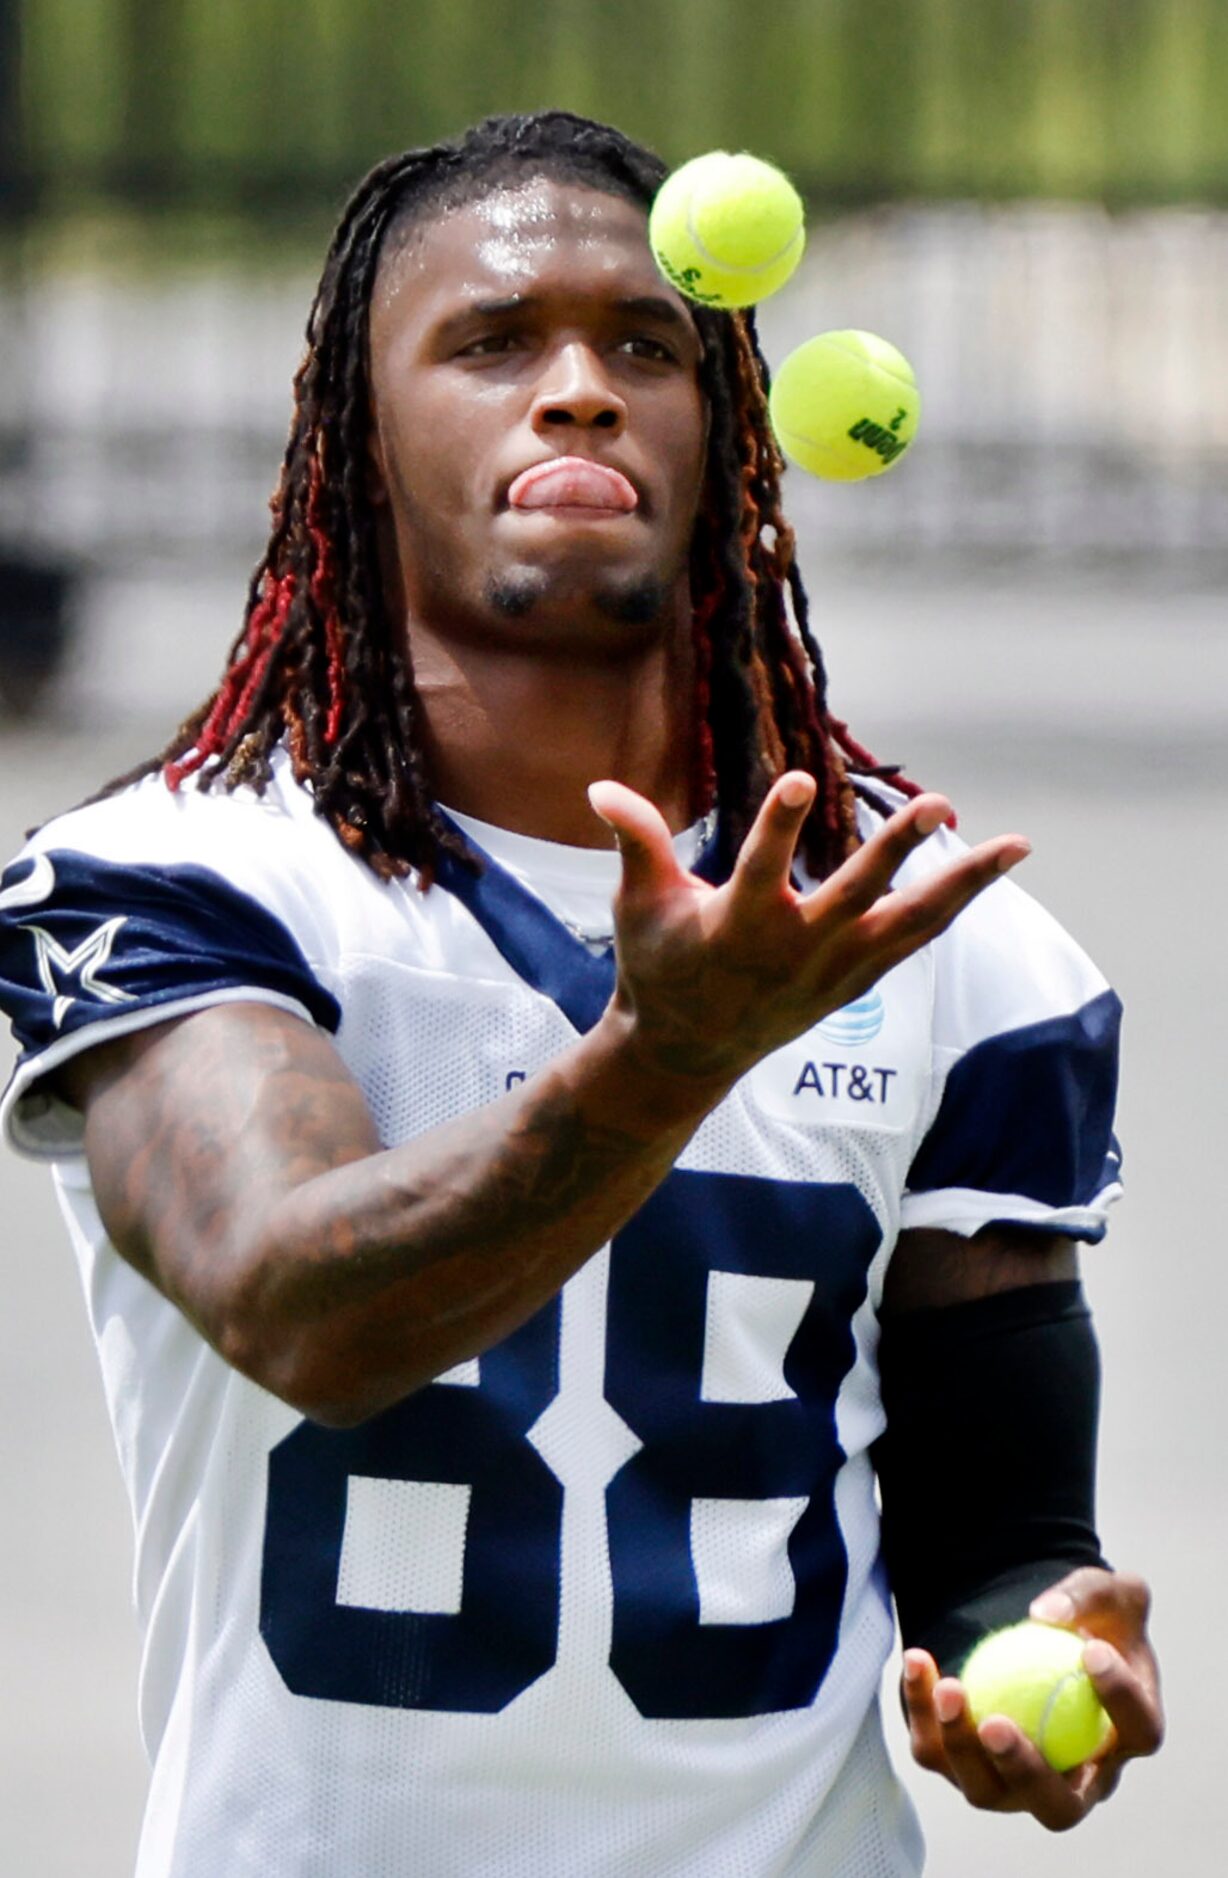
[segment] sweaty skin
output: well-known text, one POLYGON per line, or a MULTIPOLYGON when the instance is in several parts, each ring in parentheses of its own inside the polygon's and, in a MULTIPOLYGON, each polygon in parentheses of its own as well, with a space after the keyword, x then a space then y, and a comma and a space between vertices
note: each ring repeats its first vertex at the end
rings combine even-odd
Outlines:
MULTIPOLYGON (((616 994, 600 1022, 538 1074, 492 1104, 393 1149, 383 1149, 361 1092, 330 1041, 300 1019, 262 1005, 224 1005, 102 1045, 57 1071, 58 1086, 86 1115, 86 1150, 101 1216, 118 1251, 174 1302, 229 1362, 305 1414, 337 1427, 357 1423, 506 1336, 554 1294, 654 1191, 706 1114, 756 1061, 870 987, 1029 851, 1017 835, 985 842, 918 886, 889 891, 901 862, 950 812, 942 796, 913 800, 819 889, 799 895, 789 867, 815 784, 793 771, 771 789, 728 883, 716 889, 679 870, 669 836, 688 821, 690 673, 687 556, 702 490, 707 424, 696 326, 651 262, 642 210, 598 191, 540 181, 493 193, 395 241, 378 277, 370 324, 373 405, 369 469, 388 604, 404 619, 439 799, 484 820, 561 843, 621 847, 616 994), (624 477, 635 504, 513 503, 510 493, 527 470, 567 456, 624 477)), ((959 1784, 973 1804, 1031 1812, 1055 1828, 1072 1823, 1113 1784, 1121 1759, 1159 1743, 1159 1701, 1136 1581, 1084 1571, 1060 1592, 1071 1622, 1100 1639, 1096 1685, 1117 1728, 1117 1744, 1094 1770, 1057 1776, 1007 1723, 969 1724, 959 1688, 916 1651, 907 1688, 914 1754, 959 1784)), ((893 1257, 885 1309, 915 1309, 1070 1273, 1069 1246, 987 1233, 970 1249, 952 1235, 903 1234, 893 1257)))

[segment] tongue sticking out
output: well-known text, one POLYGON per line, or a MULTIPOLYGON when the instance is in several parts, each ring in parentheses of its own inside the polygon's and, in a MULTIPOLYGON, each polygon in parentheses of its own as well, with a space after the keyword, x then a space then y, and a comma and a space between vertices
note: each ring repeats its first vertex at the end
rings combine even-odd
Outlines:
POLYGON ((638 505, 637 493, 626 477, 612 468, 577 457, 564 457, 533 465, 515 478, 508 491, 508 506, 521 510, 560 508, 578 508, 630 514, 638 505))

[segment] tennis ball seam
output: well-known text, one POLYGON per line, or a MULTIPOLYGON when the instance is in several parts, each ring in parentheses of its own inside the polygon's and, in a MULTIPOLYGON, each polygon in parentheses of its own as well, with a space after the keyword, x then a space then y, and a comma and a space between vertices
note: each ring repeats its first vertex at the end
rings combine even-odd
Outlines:
POLYGON ((686 218, 686 230, 697 253, 706 264, 721 273, 752 277, 780 264, 804 236, 804 224, 800 224, 780 249, 757 264, 748 264, 723 260, 712 253, 699 235, 693 220, 694 193, 687 197, 686 218))
POLYGON ((1048 1734, 1057 1703, 1072 1684, 1076 1684, 1082 1672, 1076 1667, 1060 1677, 1051 1687, 1037 1724, 1037 1745, 1042 1753, 1048 1756, 1049 1746, 1048 1734))
MULTIPOLYGON (((876 358, 873 363, 876 370, 898 382, 911 394, 917 394, 917 387, 915 375, 906 376, 892 366, 876 358)), ((857 363, 865 363, 865 357, 856 347, 843 342, 842 337, 819 335, 824 344, 857 363)))

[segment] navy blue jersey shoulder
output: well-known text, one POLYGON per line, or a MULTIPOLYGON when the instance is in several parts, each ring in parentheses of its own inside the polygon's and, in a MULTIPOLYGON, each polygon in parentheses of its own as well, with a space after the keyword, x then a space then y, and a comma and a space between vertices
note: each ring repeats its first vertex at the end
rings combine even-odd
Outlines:
POLYGON ((466 834, 465 839, 481 858, 481 871, 475 874, 445 850, 440 855, 435 873, 438 884, 461 902, 490 938, 503 958, 527 985, 551 999, 577 1031, 584 1034, 596 1024, 614 989, 615 972, 612 946, 594 954, 543 903, 466 834))
POLYGON ((907 1186, 913 1193, 958 1188, 1023 1195, 1054 1208, 1087 1205, 1118 1176, 1120 1161, 1112 1131, 1116 1091, 1121 1004, 1115 994, 1107 990, 1076 1011, 991 1037, 968 1050, 950 1072, 938 1113, 912 1165, 907 1186))
MULTIPOLYGON (((533 989, 550 998, 580 1034, 593 1028, 608 1004, 615 985, 615 961, 612 943, 594 952, 540 900, 441 810, 441 817, 480 856, 481 870, 475 874, 444 850, 437 863, 436 881, 466 907, 513 970, 533 989)), ((717 885, 728 876, 719 828, 701 850, 689 871, 717 885)))
POLYGON ((200 866, 115 863, 66 848, 19 859, 0 876, 0 1007, 7 1012, 22 1050, 30 1056, 88 1024, 222 991, 261 989, 301 1003, 319 1025, 335 1033, 340 1021, 340 1006, 316 978, 294 936, 274 914, 215 872, 200 866))

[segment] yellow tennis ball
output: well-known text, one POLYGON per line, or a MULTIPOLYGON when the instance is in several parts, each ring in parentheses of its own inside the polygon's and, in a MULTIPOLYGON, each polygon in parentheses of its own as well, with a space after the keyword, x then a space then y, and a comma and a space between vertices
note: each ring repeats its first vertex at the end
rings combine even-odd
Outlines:
POLYGON ((855 330, 825 332, 799 346, 787 356, 772 381, 769 403, 772 425, 781 447, 792 460, 815 475, 829 480, 854 481, 881 474, 899 460, 915 436, 920 414, 920 399, 911 365, 893 345, 872 333, 855 330))
POLYGON ((799 263, 805 243, 803 203, 792 183, 779 169, 751 154, 714 151, 692 159, 667 177, 653 202, 649 224, 650 244, 661 272, 684 296, 718 308, 741 308, 755 304, 783 286, 799 263))
POLYGON ((961 1673, 971 1717, 978 1726, 991 1714, 1000 1714, 1015 1722, 1055 1770, 1066 1771, 1092 1756, 1104 1745, 1112 1725, 1081 1662, 1085 1639, 1069 1631, 1030 1620, 993 1633, 973 1650, 961 1673))

